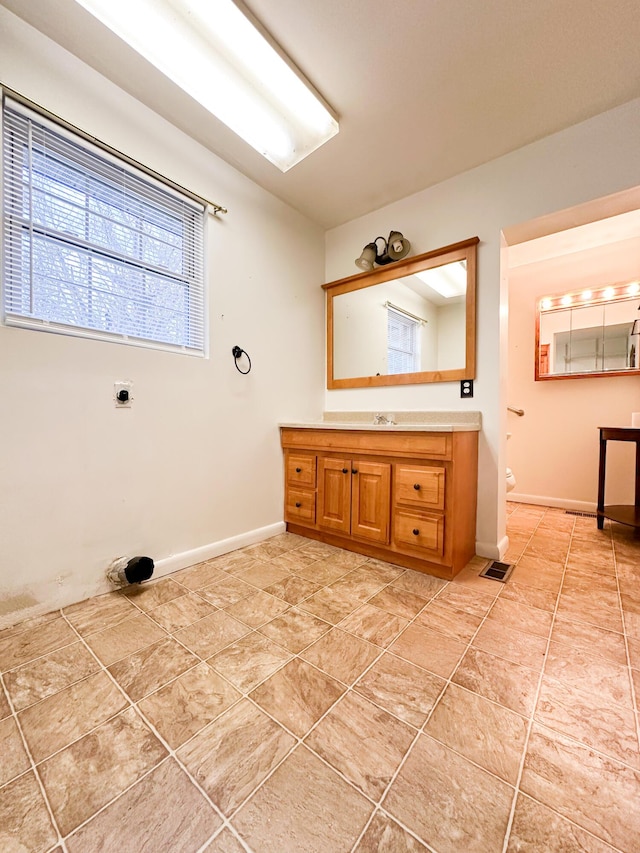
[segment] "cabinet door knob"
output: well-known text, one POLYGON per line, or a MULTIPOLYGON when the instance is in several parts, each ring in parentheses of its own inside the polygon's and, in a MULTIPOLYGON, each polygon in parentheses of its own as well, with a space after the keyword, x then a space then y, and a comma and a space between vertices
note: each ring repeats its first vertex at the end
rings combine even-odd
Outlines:
POLYGON ((415 536, 418 536, 419 534, 419 529, 415 528, 414 527, 413 531, 412 531, 415 536))
POLYGON ((296 508, 300 508, 302 506, 301 502, 296 502, 295 504, 296 508))
POLYGON ((357 469, 352 469, 352 474, 355 475, 359 472, 358 471, 357 469))
POLYGON ((416 491, 419 491, 421 487, 419 483, 415 483, 413 487, 416 491))
POLYGON ((347 468, 343 468, 341 472, 345 474, 348 473, 348 469, 347 468))
POLYGON ((300 467, 296 467, 296 470, 295 468, 296 473, 301 473, 301 469, 302 470, 300 467))

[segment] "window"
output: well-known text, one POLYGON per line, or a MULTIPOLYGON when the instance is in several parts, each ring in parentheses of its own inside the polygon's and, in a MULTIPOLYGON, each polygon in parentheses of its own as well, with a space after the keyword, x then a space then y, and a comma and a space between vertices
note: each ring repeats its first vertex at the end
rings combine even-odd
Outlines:
POLYGON ((3 199, 4 221, 3 303, 5 324, 202 354, 204 350, 204 207, 19 103, 5 98, 3 113, 3 199))
POLYGON ((415 372, 420 371, 420 353, 418 329, 420 325, 420 321, 394 308, 387 307, 387 361, 388 375, 415 372))

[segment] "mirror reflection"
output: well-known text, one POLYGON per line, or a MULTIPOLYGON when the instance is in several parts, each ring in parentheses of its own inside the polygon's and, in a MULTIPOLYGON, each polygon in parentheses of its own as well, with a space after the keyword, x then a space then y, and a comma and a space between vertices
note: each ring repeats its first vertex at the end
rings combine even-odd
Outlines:
POLYGON ((325 286, 328 298, 328 388, 444 381, 473 377, 475 340, 475 253, 477 238, 454 246, 402 261, 380 270, 358 275, 325 286))
POLYGON ((535 380, 573 378, 583 376, 623 375, 640 371, 640 312, 639 308, 640 282, 632 282, 579 292, 573 292, 540 299, 537 307, 535 380))

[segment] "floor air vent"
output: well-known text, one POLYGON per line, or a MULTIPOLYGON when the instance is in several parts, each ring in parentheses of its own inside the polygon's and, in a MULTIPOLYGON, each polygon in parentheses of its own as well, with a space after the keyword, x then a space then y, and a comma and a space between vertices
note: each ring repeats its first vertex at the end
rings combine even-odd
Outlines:
POLYGON ((506 582, 513 571, 514 565, 498 561, 493 561, 480 573, 480 577, 484 577, 502 582, 506 582))
POLYGON ((597 514, 592 512, 579 511, 565 510, 565 514, 575 516, 593 518, 597 518, 597 514))

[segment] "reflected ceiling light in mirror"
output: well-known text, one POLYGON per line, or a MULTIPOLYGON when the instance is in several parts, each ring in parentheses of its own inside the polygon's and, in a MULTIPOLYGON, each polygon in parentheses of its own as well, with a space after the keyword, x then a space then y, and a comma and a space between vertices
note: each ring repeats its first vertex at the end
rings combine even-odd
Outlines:
POLYGON ((581 295, 581 299, 584 301, 589 301, 592 297, 592 291, 588 290, 584 290, 581 295))
POLYGON ((551 299, 547 297, 542 299, 540 304, 541 310, 547 311, 551 309, 553 304, 551 299))
POLYGON ((613 301, 622 301, 640 295, 640 282, 633 281, 608 286, 595 291, 587 290, 541 297, 538 302, 538 311, 545 312, 559 310, 571 307, 579 307, 579 304, 589 302, 595 304, 613 301))
POLYGON ((605 300, 610 300, 614 298, 615 296, 615 289, 612 287, 607 287, 603 292, 603 296, 605 300))
POLYGON ((627 292, 631 295, 637 295, 640 291, 640 282, 634 281, 629 284, 627 288, 627 292))
POLYGON ((415 273, 415 276, 435 291, 445 298, 451 298, 461 296, 466 293, 467 281, 467 276, 466 263, 461 261, 415 273))
POLYGON ((560 303, 562 306, 567 307, 571 305, 572 303, 572 296, 568 294, 566 294, 561 298, 560 303))
POLYGON ((251 15, 231 0, 76 0, 81 5, 193 98, 282 171, 287 171, 339 132, 339 126, 335 116, 315 90, 251 15))

